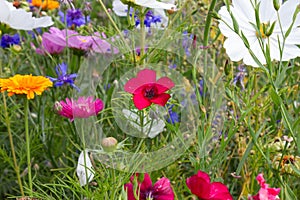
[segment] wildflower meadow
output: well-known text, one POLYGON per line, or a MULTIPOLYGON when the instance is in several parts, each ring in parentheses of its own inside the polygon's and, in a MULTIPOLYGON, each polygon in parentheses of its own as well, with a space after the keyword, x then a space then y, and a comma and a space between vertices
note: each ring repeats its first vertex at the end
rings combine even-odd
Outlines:
POLYGON ((80 0, 0 0, 0 199, 36 200, 45 199, 149 200, 295 200, 300 198, 300 0, 80 0))

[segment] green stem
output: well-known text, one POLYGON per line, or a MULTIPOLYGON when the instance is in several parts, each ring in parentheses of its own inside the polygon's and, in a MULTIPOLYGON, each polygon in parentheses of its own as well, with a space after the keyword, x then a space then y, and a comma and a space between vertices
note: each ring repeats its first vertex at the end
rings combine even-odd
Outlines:
POLYGON ((144 22, 145 18, 145 13, 146 15, 147 10, 143 9, 142 11, 142 15, 140 17, 140 21, 141 33, 141 37, 140 52, 141 64, 144 68, 145 62, 145 57, 144 59, 145 51, 145 26, 144 22))
POLYGON ((31 198, 32 196, 33 189, 32 185, 32 181, 31 166, 30 148, 30 140, 28 124, 28 117, 29 111, 28 113, 29 107, 29 102, 27 98, 25 100, 24 114, 25 120, 25 130, 26 144, 27 158, 28 174, 28 178, 30 193, 29 193, 31 198))
POLYGON ((17 161, 14 147, 13 138, 10 126, 10 121, 8 113, 7 108, 6 98, 4 93, 2 93, 3 99, 4 111, 5 119, 6 127, 7 125, 7 130, 9 138, 10 146, 11 146, 11 150, 13 158, 14 168, 15 171, 17 176, 17 180, 20 188, 21 195, 24 196, 23 186, 22 183, 20 173, 19 164, 18 166, 17 161))
POLYGON ((204 33, 203 42, 203 46, 207 46, 208 44, 209 35, 211 24, 212 18, 211 11, 212 13, 214 9, 216 4, 217 0, 212 0, 209 8, 207 17, 206 18, 205 28, 204 33))

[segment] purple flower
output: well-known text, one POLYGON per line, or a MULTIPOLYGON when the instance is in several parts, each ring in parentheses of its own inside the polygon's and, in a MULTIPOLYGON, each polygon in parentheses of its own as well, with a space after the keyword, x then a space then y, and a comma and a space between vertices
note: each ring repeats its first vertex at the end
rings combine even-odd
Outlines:
POLYGON ((36 49, 36 53, 40 54, 41 55, 47 55, 47 53, 52 54, 59 54, 63 51, 65 47, 65 43, 62 42, 64 37, 64 36, 60 30, 56 28, 52 27, 51 27, 48 34, 48 32, 45 32, 42 37, 42 43, 40 47, 36 49))
POLYGON ((20 38, 19 34, 15 33, 17 34, 11 35, 13 36, 6 34, 4 34, 1 39, 0 46, 3 48, 7 48, 13 45, 19 45, 20 43, 20 38))
POLYGON ((65 85, 63 84, 68 84, 74 88, 78 91, 80 91, 80 89, 74 84, 74 80, 77 76, 77 74, 67 74, 67 68, 68 68, 66 64, 64 63, 57 65, 55 69, 55 70, 58 77, 56 78, 51 77, 47 76, 54 84, 54 86, 59 87, 65 85))
POLYGON ((244 82, 245 77, 247 73, 246 68, 245 69, 244 65, 239 65, 238 68, 238 73, 237 71, 235 78, 234 76, 233 84, 235 85, 239 84, 241 87, 243 91, 245 89, 244 82))
POLYGON ((67 10, 67 13, 65 18, 65 14, 61 11, 59 11, 60 18, 63 23, 65 23, 65 19, 67 23, 68 28, 73 26, 78 27, 83 25, 89 22, 90 21, 90 17, 89 16, 85 17, 80 9, 71 9, 67 10))
MULTIPOLYGON (((146 27, 150 28, 152 24, 160 23, 161 21, 161 16, 157 15, 154 15, 152 11, 150 9, 146 14, 145 16, 144 23, 146 27)), ((137 26, 140 25, 140 20, 137 16, 136 14, 135 17, 135 23, 136 21, 135 25, 137 26)))

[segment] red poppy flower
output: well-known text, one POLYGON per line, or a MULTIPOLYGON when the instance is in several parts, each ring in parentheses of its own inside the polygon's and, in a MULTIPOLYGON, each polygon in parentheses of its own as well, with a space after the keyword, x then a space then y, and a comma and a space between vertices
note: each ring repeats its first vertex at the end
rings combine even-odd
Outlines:
POLYGON ((194 195, 195 194, 201 200, 231 200, 233 199, 226 186, 223 184, 219 182, 215 182, 211 183, 209 175, 204 172, 199 170, 198 173, 188 178, 187 177, 186 183, 188 187, 194 195))
POLYGON ((164 106, 167 102, 170 97, 170 95, 166 93, 165 92, 170 89, 175 85, 171 79, 167 77, 163 77, 156 81, 156 72, 153 70, 148 69, 144 69, 144 70, 139 71, 136 78, 131 79, 125 84, 124 89, 125 91, 130 93, 133 94, 133 101, 135 106, 140 110, 150 106, 153 103, 162 106, 164 106))
MULTIPOLYGON (((144 174, 144 179, 141 184, 138 180, 138 186, 137 191, 135 191, 137 197, 139 193, 139 200, 145 200, 149 199, 158 200, 174 200, 174 195, 169 179, 168 179, 164 177, 159 180, 153 185, 149 175, 148 173, 144 174)), ((133 188, 134 188, 133 184, 135 176, 131 176, 130 181, 131 182, 124 185, 124 186, 127 191, 127 196, 128 200, 135 200, 133 188)), ((139 174, 134 175, 138 177, 139 177, 139 174)))

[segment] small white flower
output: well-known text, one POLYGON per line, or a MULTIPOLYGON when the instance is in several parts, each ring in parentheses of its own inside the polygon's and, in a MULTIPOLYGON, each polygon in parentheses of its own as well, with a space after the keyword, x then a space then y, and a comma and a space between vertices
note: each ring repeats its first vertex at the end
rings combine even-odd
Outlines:
POLYGON ((250 48, 261 63, 262 64, 266 64, 266 59, 261 48, 258 38, 259 33, 255 30, 256 19, 254 6, 259 5, 260 34, 262 35, 264 48, 265 49, 268 43, 270 50, 270 56, 272 60, 278 60, 287 61, 300 55, 300 49, 295 45, 300 43, 300 16, 298 12, 294 25, 292 25, 294 13, 300 2, 299 0, 289 0, 282 4, 280 0, 280 7, 277 12, 273 5, 273 0, 232 0, 232 4, 230 7, 230 13, 228 11, 226 6, 221 7, 219 14, 221 17, 219 27, 223 35, 227 37, 226 41, 224 43, 224 47, 228 55, 232 61, 239 61, 242 59, 245 64, 257 67, 258 65, 251 56, 243 41, 238 34, 234 32, 234 24, 230 14, 231 12, 235 19, 239 28, 239 32, 244 34, 248 41, 250 48), (291 31, 285 41, 283 35, 285 35, 292 24, 291 31), (266 34, 267 29, 271 30, 272 23, 275 23, 274 30, 266 34), (282 58, 280 58, 280 49, 283 49, 282 58))
POLYGON ((94 176, 94 172, 92 164, 87 151, 85 150, 81 152, 79 156, 78 163, 76 170, 77 175, 79 179, 80 185, 83 186, 87 184, 87 180, 89 182, 91 182, 94 176))
POLYGON ((19 30, 31 30, 40 27, 47 27, 53 25, 53 21, 52 20, 49 16, 37 18, 33 17, 31 12, 27 12, 23 9, 16 9, 13 5, 13 4, 5 0, 0 0, 0 22, 9 25, 11 28, 19 30))
POLYGON ((140 120, 139 116, 135 113, 127 109, 123 109, 122 111, 125 116, 129 121, 132 126, 140 131, 143 131, 149 138, 153 138, 157 136, 160 133, 164 131, 165 123, 164 121, 158 118, 156 119, 151 119, 148 114, 146 117, 144 114, 143 119, 143 126, 140 125, 140 120))

